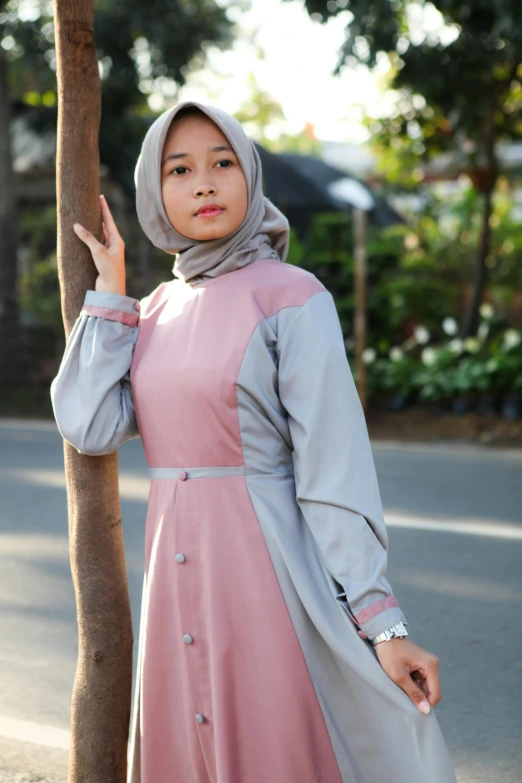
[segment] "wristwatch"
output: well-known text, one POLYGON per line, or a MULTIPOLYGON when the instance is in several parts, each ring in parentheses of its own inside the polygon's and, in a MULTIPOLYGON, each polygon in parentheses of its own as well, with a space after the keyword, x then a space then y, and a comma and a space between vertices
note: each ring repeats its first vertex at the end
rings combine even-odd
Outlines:
POLYGON ((408 636, 408 633, 402 621, 401 621, 396 624, 385 630, 376 636, 369 639, 370 643, 374 647, 379 643, 384 641, 388 641, 394 638, 400 638, 408 636))

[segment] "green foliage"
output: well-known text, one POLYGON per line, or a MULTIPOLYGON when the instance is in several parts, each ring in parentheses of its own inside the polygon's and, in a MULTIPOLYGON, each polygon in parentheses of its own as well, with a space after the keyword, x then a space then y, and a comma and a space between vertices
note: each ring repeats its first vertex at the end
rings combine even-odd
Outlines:
POLYGON ((480 354, 459 354, 444 345, 430 348, 430 359, 427 363, 413 356, 405 356, 397 362, 380 356, 367 367, 368 389, 370 398, 383 394, 397 394, 407 397, 417 397, 420 401, 433 402, 448 401, 456 395, 468 396, 486 392, 507 393, 522 393, 522 351, 516 350, 495 352, 490 346, 480 354))
POLYGON ((447 401, 458 395, 470 397, 483 392, 503 393, 522 393, 522 331, 515 329, 493 329, 491 335, 488 329, 484 330, 482 338, 470 338, 464 341, 456 339, 443 343, 435 343, 420 350, 413 340, 408 351, 401 352, 400 358, 393 358, 393 351, 386 357, 373 352, 367 369, 369 396, 373 397, 383 393, 417 397, 421 400, 432 402, 447 401))
MULTIPOLYGON (((386 312, 387 325, 392 335, 410 332, 416 322, 423 323, 436 338, 442 337, 441 322, 444 314, 460 320, 463 299, 474 262, 474 247, 481 229, 480 216, 476 208, 477 194, 472 188, 455 199, 442 199, 432 194, 427 196, 425 208, 421 213, 410 216, 409 225, 395 227, 386 231, 381 240, 389 243, 389 250, 397 259, 397 264, 382 273, 374 293, 378 300, 374 302, 375 307, 386 312)), ((491 251, 486 261, 489 273, 488 297, 507 319, 517 317, 513 292, 522 290, 522 227, 513 214, 513 201, 501 183, 494 200, 493 212, 490 220, 492 231, 491 251)))
POLYGON ((513 391, 522 392, 522 333, 518 330, 511 329, 503 334, 499 334, 491 343, 489 347, 489 357, 483 367, 488 378, 489 386, 493 391, 504 392, 513 391))
POLYGON ((23 322, 56 329, 57 337, 63 330, 55 244, 56 238, 56 204, 44 208, 38 207, 28 208, 22 211, 20 222, 20 235, 26 270, 20 275, 20 304, 23 322))
MULTIPOLYGON (((422 213, 410 216, 408 225, 393 226, 386 230, 370 228, 368 249, 368 346, 375 359, 367 362, 368 396, 399 394, 427 401, 449 400, 452 396, 490 391, 506 392, 522 390, 522 351, 519 325, 522 296, 515 300, 512 291, 522 291, 522 226, 513 213, 513 202, 504 180, 499 181, 491 217, 492 249, 488 262, 490 273, 486 304, 482 307, 478 336, 462 340, 456 337, 466 279, 473 260, 471 248, 481 225, 475 206, 478 194, 472 188, 453 199, 440 199, 432 192, 422 213)), ((334 294, 349 355, 353 348, 354 289, 351 227, 349 215, 323 214, 314 218, 307 236, 300 241, 292 234, 288 261, 313 271, 334 294)))
MULTIPOLYGON (((150 121, 150 110, 147 99, 154 92, 170 91, 173 86, 184 84, 188 66, 195 67, 204 63, 205 49, 210 43, 221 48, 231 46, 234 29, 225 9, 212 0, 152 0, 145 4, 139 0, 95 0, 95 35, 102 82, 102 112, 100 132, 100 158, 132 197, 134 190, 133 175, 142 140, 150 121)), ((54 27, 49 4, 42 4, 40 14, 33 19, 20 15, 21 0, 10 0, 0 15, 1 39, 10 41, 6 56, 9 63, 9 83, 11 96, 32 106, 39 105, 49 110, 33 114, 33 123, 38 130, 56 127, 56 74, 52 67, 55 58, 54 27)), ((235 5, 245 5, 239 0, 235 5)))
POLYGON ((287 262, 292 263, 316 274, 333 295, 335 299, 344 335, 349 335, 352 331, 354 305, 353 292, 353 264, 351 218, 348 213, 323 213, 312 216, 310 227, 305 237, 300 241, 294 231, 291 232, 290 250, 287 262))
POLYGON ((24 312, 26 321, 56 328, 57 333, 61 332, 62 324, 60 294, 58 285, 56 253, 51 253, 50 255, 34 263, 30 272, 22 275, 21 280, 22 293, 20 299, 20 305, 24 312))
MULTIPOLYGON (((370 345, 382 344, 384 348, 411 335, 414 325, 421 322, 435 335, 441 336, 441 314, 459 318, 463 287, 473 261, 471 250, 473 235, 479 230, 473 210, 473 190, 462 199, 452 202, 432 197, 421 214, 412 216, 408 225, 399 225, 384 229, 370 226, 368 247, 368 320, 370 345), (464 226, 468 232, 467 242, 459 242, 464 226)), ((352 334, 354 300, 352 232, 350 214, 325 213, 314 217, 306 237, 300 241, 292 233, 289 261, 316 273, 335 297, 345 335, 352 334)), ((500 304, 510 305, 506 293, 516 284, 522 289, 522 253, 517 249, 522 242, 522 227, 509 217, 512 204, 501 196, 493 216, 500 221, 495 233, 491 288, 492 298, 500 304)))
MULTIPOLYGON (((408 224, 392 226, 387 229, 370 227, 368 246, 368 344, 385 353, 393 346, 411 337, 416 325, 421 324, 429 330, 432 340, 437 341, 446 338, 441 324, 445 316, 459 321, 468 277, 474 261, 473 247, 480 229, 480 218, 476 209, 477 192, 470 189, 454 199, 440 198, 433 193, 427 198, 424 211, 410 215, 408 224)), ((350 214, 326 213, 314 217, 307 235, 301 240, 292 232, 290 246, 289 262, 301 266, 317 275, 335 297, 344 333, 349 346, 353 330, 354 300, 352 233, 350 214)), ((508 190, 500 180, 491 218, 492 228, 492 251, 488 259, 490 275, 487 296, 498 312, 499 325, 505 325, 517 317, 517 304, 512 291, 522 291, 522 226, 512 213, 513 203, 508 190)))
POLYGON ((388 394, 398 394, 402 396, 407 397, 411 395, 415 389, 415 380, 421 366, 419 359, 410 356, 406 356, 397 361, 381 358, 370 364, 367 369, 368 387, 369 398, 382 391, 388 394))
POLYGON ((455 354, 446 348, 435 353, 435 360, 430 364, 425 364, 421 365, 415 374, 413 386, 418 395, 421 400, 430 401, 435 401, 448 400, 454 394, 453 374, 456 364, 455 354))
POLYGON ((485 362, 478 357, 468 356, 459 361, 449 374, 449 378, 452 383, 453 390, 456 394, 465 395, 479 391, 488 391, 490 387, 488 375, 485 372, 485 362))
POLYGON ((368 126, 381 161, 381 171, 387 179, 406 187, 416 187, 424 178, 423 162, 450 152, 453 170, 467 174, 475 190, 484 195, 481 211, 483 229, 477 244, 473 286, 461 324, 461 334, 473 334, 478 324, 478 310, 487 276, 487 259, 491 252, 488 228, 490 196, 495 187, 499 171, 496 150, 499 142, 521 138, 522 130, 522 28, 520 24, 520 0, 327 0, 305 0, 305 6, 314 17, 323 22, 349 8, 345 41, 335 73, 355 63, 366 63, 371 69, 379 60, 388 62, 387 86, 393 93, 395 107, 389 114, 368 120, 368 126))

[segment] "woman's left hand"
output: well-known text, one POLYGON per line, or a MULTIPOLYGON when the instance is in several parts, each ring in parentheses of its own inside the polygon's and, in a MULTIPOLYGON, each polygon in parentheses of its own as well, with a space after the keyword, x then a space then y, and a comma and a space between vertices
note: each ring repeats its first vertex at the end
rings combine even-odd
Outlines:
POLYGON ((390 678, 406 692, 413 702, 423 714, 428 714, 431 708, 441 700, 441 694, 438 671, 440 661, 437 656, 426 651, 404 637, 378 643, 374 649, 381 665, 390 678))

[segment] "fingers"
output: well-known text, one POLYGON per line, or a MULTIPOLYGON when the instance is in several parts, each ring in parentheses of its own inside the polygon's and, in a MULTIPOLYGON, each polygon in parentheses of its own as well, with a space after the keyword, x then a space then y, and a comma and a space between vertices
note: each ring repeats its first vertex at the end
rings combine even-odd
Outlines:
POLYGON ((412 665, 407 677, 404 677, 401 685, 408 694, 412 700, 424 714, 428 714, 429 710, 426 705, 434 707, 442 698, 438 671, 440 662, 437 656, 430 653, 424 653, 422 663, 412 665))
POLYGON ((96 291, 125 292, 125 245, 118 233, 107 206, 107 208, 102 208, 102 235, 103 243, 98 241, 94 235, 80 224, 74 223, 73 227, 76 234, 88 247, 99 275, 96 281, 96 291))
POLYGON ((110 242, 122 241, 120 235, 105 198, 103 195, 100 195, 100 201, 102 213, 102 218, 106 228, 110 242))
POLYGON ((417 684, 428 698, 430 694, 428 688, 426 681, 418 672, 412 672, 410 676, 417 684))
POLYGON ((431 707, 435 706, 441 699, 441 693, 438 670, 440 661, 436 655, 430 653, 407 640, 392 641, 377 644, 375 648, 379 661, 390 678, 403 689, 421 712, 426 715, 431 711, 431 707))
MULTIPOLYGON (((104 196, 100 194, 100 202, 102 214, 103 247, 108 250, 112 249, 116 250, 120 245, 124 245, 123 240, 119 233, 104 196)), ((93 251, 101 246, 101 245, 91 232, 86 229, 79 223, 75 223, 73 227, 77 236, 85 242, 91 251, 93 251)))
POLYGON ((93 234, 86 229, 79 223, 74 223, 73 228, 78 237, 88 246, 93 254, 102 244, 95 238, 93 234))
POLYGON ((427 695, 431 705, 433 706, 439 702, 442 698, 438 671, 440 662, 436 655, 431 655, 431 659, 425 666, 424 677, 427 690, 427 695))
POLYGON ((412 701, 423 714, 427 715, 431 711, 431 707, 426 695, 423 691, 412 678, 410 672, 405 669, 400 675, 395 678, 395 682, 405 691, 412 701))

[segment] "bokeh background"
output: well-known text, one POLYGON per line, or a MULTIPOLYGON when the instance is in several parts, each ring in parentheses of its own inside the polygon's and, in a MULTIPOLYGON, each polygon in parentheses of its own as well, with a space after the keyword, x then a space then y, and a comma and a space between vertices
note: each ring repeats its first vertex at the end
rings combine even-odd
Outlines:
MULTIPOLYGON (((472 438, 488 442, 520 442, 522 406, 522 31, 519 0, 327 0, 207 0, 158 2, 98 0, 95 25, 103 98, 100 138, 102 185, 127 246, 128 293, 139 298, 171 275, 172 258, 154 248, 140 230, 135 216, 133 171, 143 136, 157 114, 180 100, 196 99, 218 104, 239 118, 263 155, 266 194, 288 215, 293 229, 289 262, 312 270, 335 295, 350 359, 354 351, 354 267, 353 206, 363 208, 369 217, 366 367, 368 376, 369 424, 375 432, 398 430, 411 436, 472 438)), ((0 295, 1 415, 51 415, 48 387, 64 349, 56 265, 55 149, 57 104, 52 3, 35 0, 0 2, 1 156, 0 183, 0 295)))
MULTIPOLYGON (((312 271, 335 296, 349 361, 359 386, 366 375, 366 411, 390 541, 389 577, 409 622, 411 639, 440 656, 443 698, 436 710, 461 783, 521 783, 522 555, 522 26, 519 0, 95 0, 95 30, 102 94, 100 139, 101 185, 126 244, 127 293, 140 299, 172 275, 172 257, 154 249, 139 227, 135 214, 134 169, 145 132, 158 114, 183 99, 217 104, 237 116, 256 144, 263 163, 265 193, 288 216, 292 231, 288 262, 312 271), (356 270, 361 248, 367 259, 366 336, 363 347, 355 340, 356 270)), ((56 146, 57 100, 53 7, 49 0, 0 0, 0 783, 63 783, 67 778, 71 694, 77 658, 76 607, 70 569, 63 443, 53 418, 49 390, 65 346, 56 260, 56 146)), ((148 476, 140 439, 131 440, 119 452, 120 495, 134 633, 138 639, 148 476)))

